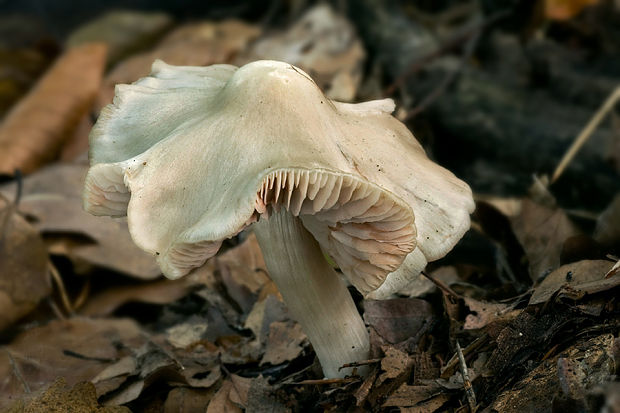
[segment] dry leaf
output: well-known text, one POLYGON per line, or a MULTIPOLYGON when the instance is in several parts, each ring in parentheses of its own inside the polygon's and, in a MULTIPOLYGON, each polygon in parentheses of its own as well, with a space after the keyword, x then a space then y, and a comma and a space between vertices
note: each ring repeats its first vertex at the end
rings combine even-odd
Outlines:
POLYGON ((214 258, 213 262, 214 270, 218 272, 229 296, 237 303, 244 314, 249 313, 257 300, 259 292, 270 280, 267 275, 265 263, 258 242, 254 233, 250 233, 245 241, 239 245, 214 258))
POLYGON ((557 20, 568 20, 578 15, 584 8, 597 4, 599 0, 544 0, 544 14, 548 19, 557 20))
POLYGON ((95 385, 98 396, 104 395, 119 388, 127 379, 131 375, 135 373, 138 367, 137 362, 134 356, 125 356, 115 363, 109 366, 103 370, 93 378, 90 381, 95 385))
POLYGON ((100 85, 103 69, 105 64, 106 46, 102 44, 87 44, 69 50, 61 56, 27 95, 7 115, 0 127, 0 174, 13 174, 16 169, 29 173, 55 158, 66 141, 71 137, 80 121, 89 111, 100 85))
MULTIPOLYGON (((182 377, 180 373, 184 367, 166 349, 157 344, 152 339, 139 347, 135 346, 131 347, 135 363, 135 367, 134 371, 130 371, 131 363, 122 360, 111 368, 124 379, 127 376, 119 388, 109 394, 105 394, 103 398, 108 405, 119 405, 128 403, 137 399, 150 385, 159 380, 165 380, 169 378, 177 381, 182 377)), ((111 374, 108 367, 108 371, 101 372, 96 379, 100 380, 102 376, 110 378, 111 374)), ((97 383, 98 394, 101 390, 100 383, 105 383, 106 379, 97 383)))
MULTIPOLYGON (((23 194, 19 210, 35 220, 34 226, 46 236, 55 238, 57 250, 61 243, 61 252, 65 253, 78 264, 83 262, 110 269, 129 276, 141 279, 151 279, 159 277, 161 272, 155 261, 154 257, 138 248, 131 239, 125 219, 118 219, 95 217, 82 210, 81 192, 84 178, 89 166, 73 164, 58 164, 44 169, 26 178, 23 183, 23 194), (94 242, 84 242, 83 238, 75 242, 70 240, 72 234, 92 240, 94 242)), ((0 192, 7 194, 14 192, 14 185, 0 186, 0 192)))
POLYGON ((410 298, 399 298, 387 300, 364 300, 364 319, 367 324, 374 328, 379 335, 389 343, 396 344, 408 339, 417 337, 430 326, 430 323, 434 317, 432 308, 428 302, 420 299, 410 298))
POLYGON ((258 27, 234 20, 230 20, 219 23, 206 22, 187 24, 175 29, 162 40, 154 50, 133 56, 119 63, 105 79, 100 93, 97 99, 96 107, 100 109, 107 104, 111 103, 113 98, 115 85, 131 83, 149 74, 154 60, 160 59, 171 65, 196 66, 204 66, 219 63, 227 63, 238 53, 246 47, 247 43, 259 35, 260 31, 258 27))
POLYGON ((205 412, 209 403, 215 394, 215 390, 213 388, 207 389, 196 389, 184 387, 178 387, 173 389, 169 392, 163 407, 163 413, 184 413, 205 412))
POLYGON ((529 304, 531 305, 543 303, 547 301, 559 291, 561 296, 567 297, 573 299, 580 299, 586 294, 591 294, 611 289, 620 284, 620 277, 605 278, 606 273, 613 267, 614 263, 603 260, 584 260, 577 262, 568 264, 561 267, 549 274, 535 289, 530 299, 529 304))
POLYGON ((251 46, 249 50, 235 61, 235 64, 240 65, 256 60, 266 59, 283 61, 299 67, 308 73, 316 82, 329 98, 342 101, 350 101, 355 98, 362 76, 362 68, 365 58, 365 52, 361 41, 357 38, 354 28, 344 17, 339 15, 327 4, 321 4, 310 9, 292 26, 284 32, 264 37, 251 46))
POLYGON ((88 316, 105 316, 111 314, 123 305, 132 302, 136 302, 160 305, 169 304, 182 298, 200 286, 209 285, 214 285, 212 270, 212 265, 206 264, 186 276, 176 280, 172 280, 164 279, 146 283, 142 283, 134 285, 111 288, 96 294, 88 300, 80 310, 80 314, 88 316))
POLYGON ((617 194, 612 201, 597 219, 596 226, 593 237, 599 242, 604 245, 620 245, 620 194, 617 194))
POLYGON ((37 231, 20 216, 14 212, 16 208, 0 195, 0 331, 35 309, 39 302, 50 293, 51 288, 47 272, 47 265, 48 257, 45 245, 37 231))
POLYGON ((68 320, 51 322, 44 326, 36 327, 22 333, 9 344, 0 350, 0 386, 0 409, 26 393, 28 389, 33 392, 47 386, 59 377, 65 378, 68 384, 72 386, 79 382, 92 379, 107 367, 125 355, 122 349, 139 346, 145 339, 141 330, 135 322, 128 320, 122 320, 73 318, 68 320))
POLYGON ((518 302, 518 300, 511 304, 501 303, 494 303, 476 300, 469 297, 464 297, 464 302, 470 310, 470 314, 467 315, 463 327, 464 330, 479 329, 491 323, 497 322, 501 320, 504 321, 519 314, 521 310, 513 310, 518 302))
POLYGON ((303 351, 303 344, 307 338, 303 332, 300 325, 292 321, 286 322, 273 322, 270 326, 270 330, 265 352, 260 364, 261 365, 268 363, 276 365, 293 360, 300 356, 303 351))
POLYGON ((520 214, 512 220, 513 229, 526 254, 529 261, 530 275, 532 280, 536 280, 553 270, 559 267, 562 248, 565 240, 570 237, 579 234, 576 228, 561 209, 544 206, 526 199, 522 203, 520 214))
MULTIPOLYGON (((393 406, 408 407, 415 406, 421 403, 426 404, 428 400, 433 399, 439 396, 442 396, 443 389, 437 385, 433 385, 413 386, 403 383, 397 390, 388 396, 387 400, 383 403, 383 407, 393 406)), ((443 395, 439 400, 437 408, 441 407, 448 399, 447 395, 443 395)), ((422 411, 431 412, 435 409, 425 409, 422 411)))
POLYGON ((248 315, 245 322, 244 327, 251 330, 256 338, 261 343, 266 342, 270 329, 270 325, 275 322, 284 321, 288 319, 286 307, 283 302, 277 299, 276 296, 269 294, 265 299, 257 301, 251 311, 248 315))
POLYGON ((231 377, 232 383, 233 385, 229 394, 230 400, 234 403, 245 409, 247 407, 249 390, 251 385, 252 380, 251 378, 247 378, 232 374, 231 377))
MULTIPOLYGON (((264 270, 265 265, 255 236, 251 233, 244 242, 209 261, 189 274, 177 280, 159 280, 152 282, 109 289, 97 294, 88 301, 80 311, 82 315, 97 316, 109 315, 121 306, 129 302, 137 302, 162 305, 176 301, 201 286, 206 286, 213 290, 218 289, 218 281, 214 275, 214 271, 219 271, 219 275, 228 295, 239 304, 242 310, 249 312, 256 302, 258 293, 269 280, 264 270)), ((87 247, 72 247, 82 249, 87 247)))
POLYGON ((385 372, 380 375, 380 381, 382 382, 388 379, 394 379, 410 371, 414 361, 408 354, 392 347, 388 347, 384 349, 385 351, 385 356, 381 361, 381 369, 385 372))
POLYGON ((242 413, 242 409, 232 402, 229 396, 233 388, 233 382, 229 379, 224 382, 220 388, 211 400, 205 413, 220 413, 224 412, 229 413, 242 413))

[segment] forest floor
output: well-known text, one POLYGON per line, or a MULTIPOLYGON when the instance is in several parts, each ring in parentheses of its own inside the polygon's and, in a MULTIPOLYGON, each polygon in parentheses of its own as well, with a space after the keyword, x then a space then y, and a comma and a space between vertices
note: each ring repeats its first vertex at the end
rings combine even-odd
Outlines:
POLYGON ((164 12, 111 11, 57 34, 31 15, 10 13, 0 16, 0 220, 0 412, 321 412, 399 411, 404 412, 620 412, 620 178, 620 6, 617 1, 389 2, 365 0, 355 3, 271 2, 274 6, 261 11, 231 8, 203 18, 177 19, 164 12), (155 58, 176 65, 244 64, 257 59, 283 60, 305 69, 331 99, 354 102, 391 97, 398 103, 394 115, 411 129, 432 158, 472 186, 476 203, 471 229, 448 256, 430 264, 419 280, 396 297, 380 301, 365 299, 353 287, 349 288, 371 335, 368 375, 325 380, 308 339, 289 313, 267 271, 255 236, 248 230, 225 242, 219 254, 180 280, 164 280, 154 258, 133 245, 125 220, 91 216, 82 210, 82 187, 88 167, 88 134, 101 109, 112 101, 115 85, 147 76, 155 58))

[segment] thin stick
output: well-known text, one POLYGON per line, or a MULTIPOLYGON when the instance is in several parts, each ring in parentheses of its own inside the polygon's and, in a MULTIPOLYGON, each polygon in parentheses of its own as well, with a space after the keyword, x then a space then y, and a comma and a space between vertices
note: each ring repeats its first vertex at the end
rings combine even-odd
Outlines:
POLYGON ((61 275, 51 261, 48 261, 48 267, 54 281, 58 289, 61 299, 62 303, 67 314, 72 315, 74 312, 63 281, 61 275))
POLYGON ((620 100, 620 87, 617 87, 597 111, 572 144, 564 155, 554 172, 551 179, 551 183, 555 182, 561 175, 568 165, 573 159, 579 150, 590 137, 607 114, 614 106, 617 101, 620 100))
POLYGON ((458 341, 457 339, 456 344, 456 349, 460 364, 461 374, 463 378, 463 384, 464 388, 467 398, 470 411, 472 413, 476 411, 476 404, 477 406, 476 398, 471 381, 470 380, 468 370, 465 359, 458 341))
MULTIPOLYGON (((441 378, 448 378, 453 375, 456 367, 459 362, 457 355, 451 357, 442 369, 441 378)), ((468 345, 462 352, 463 356, 467 356, 479 348, 487 342, 488 336, 489 335, 485 334, 478 338, 468 345)))
POLYGON ((339 371, 344 368, 356 367, 373 364, 381 362, 382 359, 370 359, 368 360, 364 360, 356 362, 348 363, 343 364, 340 368, 339 366, 339 371))
POLYGON ((82 307, 88 298, 90 293, 91 288, 91 284, 90 279, 87 279, 80 292, 78 296, 75 300, 72 306, 73 310, 77 310, 82 307))
POLYGON ((5 349, 5 353, 6 352, 12 369, 14 373, 17 378, 21 383, 24 389, 27 394, 31 394, 31 390, 28 384, 21 373, 19 367, 15 361, 12 355, 8 349, 5 349))
POLYGON ((52 310, 52 311, 56 317, 57 318, 62 321, 66 320, 66 317, 58 307, 56 303, 51 299, 52 298, 48 296, 46 301, 52 310))
POLYGON ((423 271, 420 273, 431 281, 441 290, 448 295, 452 296, 455 298, 459 298, 460 296, 453 290, 441 280, 437 279, 423 271))

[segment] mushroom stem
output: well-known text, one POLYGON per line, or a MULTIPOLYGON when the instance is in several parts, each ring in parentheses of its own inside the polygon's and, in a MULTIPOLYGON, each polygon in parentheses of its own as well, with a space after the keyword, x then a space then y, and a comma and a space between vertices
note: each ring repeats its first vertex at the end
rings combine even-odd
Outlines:
MULTIPOLYGON (((353 373, 351 368, 339 369, 342 365, 367 359, 369 355, 369 338, 368 333, 349 292, 341 278, 327 263, 316 240, 303 226, 299 218, 295 217, 282 208, 279 212, 272 213, 268 220, 262 219, 253 226, 263 254, 270 276, 277 286, 291 314, 300 324, 312 344, 320 362, 325 376, 329 378, 337 378, 353 373)), ((358 368, 359 374, 364 371, 358 368)))

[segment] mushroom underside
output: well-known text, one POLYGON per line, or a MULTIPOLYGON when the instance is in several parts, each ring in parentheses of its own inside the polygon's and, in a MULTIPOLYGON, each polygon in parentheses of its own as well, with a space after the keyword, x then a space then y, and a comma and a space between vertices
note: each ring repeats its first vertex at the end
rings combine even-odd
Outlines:
MULTIPOLYGON (((312 170, 301 168, 282 168, 264 173, 257 186, 253 209, 231 237, 258 219, 260 215, 268 216, 271 210, 285 209, 292 215, 300 218, 306 228, 315 238, 325 253, 330 255, 355 287, 361 292, 366 294, 378 288, 383 282, 387 274, 397 269, 406 257, 416 246, 416 231, 413 212, 400 198, 380 187, 350 174, 324 170, 312 170)), ((125 182, 125 173, 119 164, 102 164, 96 173, 89 173, 86 182, 85 206, 88 211, 97 215, 121 216, 126 214, 131 194, 125 182)), ((218 251, 222 241, 205 239, 197 242, 177 241, 166 250, 159 252, 158 261, 165 275, 176 278, 201 265, 218 251)))

